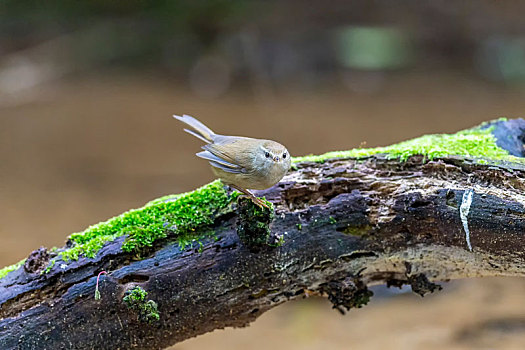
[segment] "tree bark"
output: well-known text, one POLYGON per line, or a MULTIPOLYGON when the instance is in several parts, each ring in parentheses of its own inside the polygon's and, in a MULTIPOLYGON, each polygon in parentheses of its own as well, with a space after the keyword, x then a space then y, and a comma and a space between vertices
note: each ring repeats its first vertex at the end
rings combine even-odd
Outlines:
MULTIPOLYGON (((126 348, 159 349, 218 328, 246 326, 264 312, 289 300, 313 294, 325 295, 339 311, 366 304, 371 294, 367 286, 386 283, 395 286, 409 284, 415 292, 423 295, 440 287, 432 282, 469 277, 498 276, 521 276, 525 274, 525 167, 520 163, 489 162, 485 165, 464 157, 451 157, 427 161, 418 155, 405 162, 375 156, 363 160, 334 159, 321 163, 302 163, 277 186, 257 193, 275 204, 275 218, 270 225, 272 234, 281 237, 285 243, 261 246, 257 249, 242 243, 237 233, 238 211, 217 216, 212 227, 217 237, 204 240, 202 246, 181 250, 176 242, 164 241, 139 260, 120 249, 124 236, 105 245, 94 259, 82 258, 45 274, 40 274, 42 262, 47 260, 45 248, 34 252, 24 267, 0 280, 0 349, 119 349, 126 348), (148 319, 122 301, 126 292, 139 285, 157 305, 160 319, 148 319), (110 273, 101 277, 99 301, 94 298, 97 274, 104 270, 110 273), (468 194, 472 193, 472 203, 467 207, 468 194)), ((504 133, 506 141, 499 145, 522 157, 524 121, 497 122, 494 134, 504 133)))

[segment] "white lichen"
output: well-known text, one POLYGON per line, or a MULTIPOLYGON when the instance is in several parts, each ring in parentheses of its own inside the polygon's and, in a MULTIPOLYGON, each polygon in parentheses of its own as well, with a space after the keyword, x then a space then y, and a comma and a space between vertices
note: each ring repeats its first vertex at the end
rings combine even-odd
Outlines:
POLYGON ((460 215, 461 220, 463 225, 466 237, 466 240, 469 250, 472 251, 472 248, 470 240, 470 233, 468 223, 468 216, 472 202, 474 193, 473 189, 466 189, 462 197, 462 201, 459 209, 460 215))

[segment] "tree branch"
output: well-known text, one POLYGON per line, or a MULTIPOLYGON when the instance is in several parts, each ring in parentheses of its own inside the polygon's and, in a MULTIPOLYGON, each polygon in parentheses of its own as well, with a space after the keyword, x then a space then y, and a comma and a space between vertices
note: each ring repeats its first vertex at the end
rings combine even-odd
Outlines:
MULTIPOLYGON (((79 349, 103 348, 107 349, 128 348, 159 349, 218 328, 246 326, 264 312, 288 300, 313 294, 325 294, 339 311, 366 304, 372 293, 366 287, 383 282, 393 286, 408 284, 421 296, 440 287, 432 282, 459 278, 491 276, 521 276, 525 274, 525 179, 525 167, 522 163, 449 156, 430 161, 421 156, 412 156, 405 162, 377 155, 362 159, 331 159, 321 163, 301 163, 279 184, 257 194, 265 197, 275 205, 275 217, 270 226, 273 237, 282 237, 283 244, 261 245, 254 249, 240 241, 237 231, 239 216, 237 210, 216 215, 213 225, 199 230, 213 230, 216 236, 202 240, 191 249, 182 249, 170 238, 160 241, 141 258, 121 250, 124 236, 106 244, 93 259, 84 258, 56 267, 46 274, 40 273, 50 258, 45 248, 34 252, 24 266, 0 279, 0 349, 74 348, 79 349), (463 222, 460 213, 466 191, 473 191, 472 201, 463 222), (97 274, 104 270, 109 273, 100 277, 100 301, 94 298, 97 274)), ((494 135, 506 130, 505 143, 497 143, 518 157, 523 155, 524 120, 495 123, 494 135)))

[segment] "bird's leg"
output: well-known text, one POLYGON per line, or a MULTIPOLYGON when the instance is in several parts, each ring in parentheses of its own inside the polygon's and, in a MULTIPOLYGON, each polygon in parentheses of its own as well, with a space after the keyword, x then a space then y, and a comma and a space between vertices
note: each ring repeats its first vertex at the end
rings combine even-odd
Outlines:
POLYGON ((233 185, 228 185, 232 188, 237 190, 245 195, 253 201, 256 205, 265 207, 266 208, 270 209, 270 207, 263 201, 255 196, 249 191, 240 187, 233 185))

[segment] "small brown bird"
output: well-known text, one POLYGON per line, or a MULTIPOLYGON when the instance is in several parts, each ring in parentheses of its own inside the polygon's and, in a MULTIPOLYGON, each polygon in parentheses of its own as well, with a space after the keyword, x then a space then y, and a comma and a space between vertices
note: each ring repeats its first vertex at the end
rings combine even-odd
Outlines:
POLYGON ((227 136, 217 134, 196 119, 188 115, 178 116, 173 116, 189 126, 194 130, 183 129, 187 132, 205 142, 204 150, 195 155, 208 160, 215 175, 224 183, 250 197, 254 203, 267 207, 263 201, 252 194, 248 189, 260 190, 268 188, 279 182, 290 168, 291 162, 291 157, 284 146, 274 141, 236 136, 227 136))

